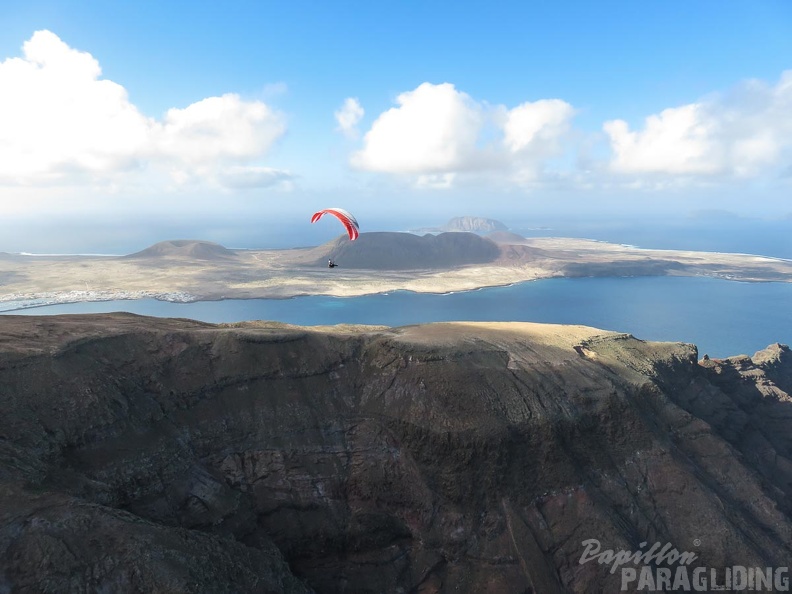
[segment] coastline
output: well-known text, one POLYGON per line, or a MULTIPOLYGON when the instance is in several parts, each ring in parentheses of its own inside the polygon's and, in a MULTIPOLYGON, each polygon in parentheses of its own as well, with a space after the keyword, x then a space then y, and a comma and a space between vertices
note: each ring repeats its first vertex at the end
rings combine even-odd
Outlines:
POLYGON ((178 303, 189 303, 202 300, 192 295, 181 293, 159 293, 147 291, 132 292, 126 291, 111 292, 105 291, 71 291, 62 293, 42 293, 27 295, 21 295, 13 294, 0 296, 0 313, 31 309, 39 307, 77 303, 116 301, 148 299, 154 299, 162 301, 178 303), (11 303, 14 307, 8 307, 11 303))
POLYGON ((330 271, 308 259, 324 258, 326 246, 280 250, 248 250, 232 252, 230 257, 204 259, 175 255, 146 258, 99 256, 32 256, 14 255, 0 260, 0 311, 11 311, 55 304, 146 299, 180 302, 211 301, 231 299, 282 299, 310 295, 349 297, 387 293, 400 290, 441 295, 553 278, 663 276, 708 277, 732 281, 755 282, 792 282, 792 261, 762 255, 646 249, 575 238, 533 238, 518 244, 499 244, 501 256, 492 262, 446 268, 403 270, 338 268, 330 271))
POLYGON ((533 281, 559 277, 544 276, 540 277, 472 286, 460 285, 449 289, 445 283, 421 283, 417 286, 402 286, 398 283, 383 289, 381 285, 383 281, 367 283, 360 282, 353 286, 344 287, 340 284, 329 292, 304 290, 300 292, 287 290, 277 285, 262 287, 260 291, 245 290, 243 295, 231 290, 222 295, 199 295, 182 292, 163 293, 156 291, 128 291, 124 290, 47 292, 23 294, 0 294, 0 313, 5 313, 54 305, 78 303, 155 299, 159 301, 179 303, 209 302, 235 299, 239 300, 268 299, 278 300, 310 296, 323 296, 343 299, 371 295, 387 294, 401 291, 406 292, 430 294, 441 296, 498 287, 506 287, 533 281))

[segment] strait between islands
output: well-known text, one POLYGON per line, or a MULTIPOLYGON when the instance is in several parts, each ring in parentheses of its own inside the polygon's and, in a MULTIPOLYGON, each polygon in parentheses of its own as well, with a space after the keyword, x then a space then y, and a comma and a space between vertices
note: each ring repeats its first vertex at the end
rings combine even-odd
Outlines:
POLYGON ((399 290, 434 293, 468 290, 554 277, 678 275, 683 276, 703 276, 743 281, 792 281, 792 261, 758 255, 648 249, 575 238, 526 238, 504 231, 496 231, 485 237, 467 231, 420 235, 409 233, 383 232, 363 233, 355 243, 342 236, 321 246, 295 249, 233 250, 207 241, 183 240, 161 242, 139 252, 124 256, 36 256, 0 253, 0 304, 19 305, 144 298, 185 301, 255 298, 286 298, 301 295, 357 296, 399 290), (340 265, 328 270, 327 260, 332 258, 340 265))

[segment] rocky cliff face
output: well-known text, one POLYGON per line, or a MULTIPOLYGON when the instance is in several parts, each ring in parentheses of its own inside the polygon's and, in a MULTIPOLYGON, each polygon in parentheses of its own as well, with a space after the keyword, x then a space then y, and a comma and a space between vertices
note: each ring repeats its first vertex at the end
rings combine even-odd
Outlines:
POLYGON ((0 339, 0 591, 27 592, 143 591, 148 592, 618 592, 622 575, 595 561, 580 563, 585 541, 596 538, 604 549, 639 551, 642 543, 669 543, 678 550, 695 552, 697 567, 784 566, 792 554, 791 488, 792 484, 792 359, 788 348, 777 344, 752 357, 700 361, 691 345, 646 342, 589 328, 522 324, 440 324, 392 329, 356 328, 309 329, 253 323, 222 327, 183 320, 161 320, 116 314, 41 318, 3 317, 0 339))
POLYGON ((468 232, 481 233, 487 233, 497 231, 507 231, 507 226, 501 222, 493 219, 481 217, 469 216, 463 216, 461 217, 455 217, 449 220, 443 228, 444 231, 468 232))

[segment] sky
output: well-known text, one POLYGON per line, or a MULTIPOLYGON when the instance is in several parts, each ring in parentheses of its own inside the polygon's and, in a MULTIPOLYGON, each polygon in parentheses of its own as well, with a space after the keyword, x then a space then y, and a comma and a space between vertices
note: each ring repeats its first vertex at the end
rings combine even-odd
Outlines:
POLYGON ((288 225, 323 207, 342 206, 366 221, 396 216, 430 225, 457 215, 527 218, 546 215, 653 216, 712 210, 772 218, 790 217, 792 189, 792 3, 785 0, 554 1, 290 2, 247 1, 207 2, 0 0, 0 223, 36 221, 33 233, 49 233, 58 220, 78 221, 82 230, 108 222, 155 226, 181 220, 224 226, 276 217, 288 225))

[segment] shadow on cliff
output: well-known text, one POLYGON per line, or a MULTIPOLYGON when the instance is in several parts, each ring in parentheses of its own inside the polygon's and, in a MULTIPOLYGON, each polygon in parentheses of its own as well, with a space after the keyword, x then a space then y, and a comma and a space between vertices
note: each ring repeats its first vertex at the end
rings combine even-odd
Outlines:
POLYGON ((63 591, 93 589, 293 591, 550 592, 618 591, 621 577, 596 563, 580 563, 583 541, 595 538, 611 549, 637 550, 642 542, 666 542, 697 553, 702 567, 783 565, 792 553, 792 525, 787 504, 792 419, 789 350, 781 347, 753 358, 698 362, 692 345, 642 342, 630 336, 584 328, 529 324, 438 324, 382 330, 345 327, 309 330, 280 324, 250 323, 224 326, 114 314, 105 316, 9 317, 0 337, 1 416, 0 566, 6 583, 63 591))

